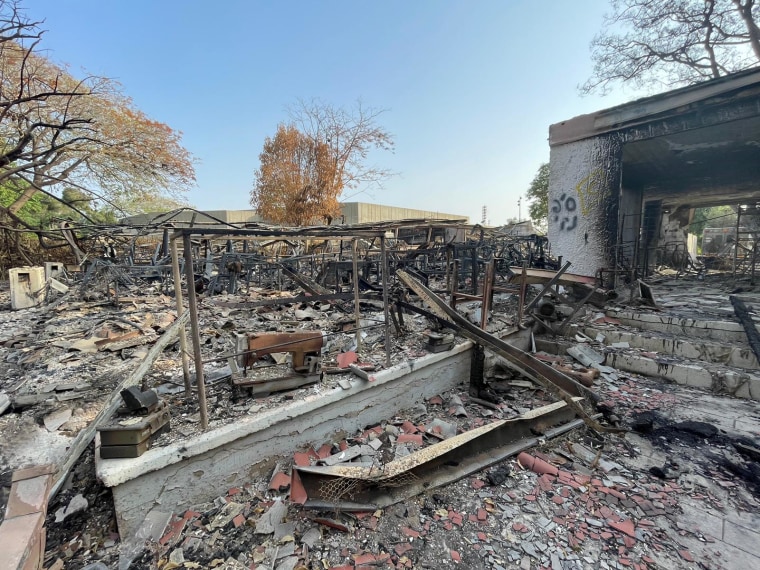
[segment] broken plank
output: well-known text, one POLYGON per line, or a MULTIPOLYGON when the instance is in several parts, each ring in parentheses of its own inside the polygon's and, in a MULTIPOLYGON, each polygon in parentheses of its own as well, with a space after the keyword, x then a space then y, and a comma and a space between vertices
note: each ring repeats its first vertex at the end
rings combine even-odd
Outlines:
POLYGON ((147 356, 134 371, 115 387, 106 404, 85 429, 81 430, 71 445, 66 459, 55 474, 54 483, 50 495, 51 500, 55 496, 66 479, 68 474, 94 437, 98 425, 108 419, 118 409, 122 402, 121 395, 122 390, 139 383, 163 351, 174 339, 179 333, 180 328, 184 327, 189 319, 189 312, 185 311, 158 339, 149 351, 147 356))

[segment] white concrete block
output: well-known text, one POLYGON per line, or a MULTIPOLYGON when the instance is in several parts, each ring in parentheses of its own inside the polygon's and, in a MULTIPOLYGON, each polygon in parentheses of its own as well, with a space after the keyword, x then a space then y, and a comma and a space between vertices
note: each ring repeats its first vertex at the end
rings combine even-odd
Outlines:
POLYGON ((60 262, 45 262, 44 266, 45 276, 45 280, 55 277, 61 273, 65 272, 65 267, 64 263, 60 262))
POLYGON ((39 305, 42 301, 44 297, 45 287, 45 276, 43 267, 27 267, 13 268, 9 270, 9 277, 11 297, 11 305, 12 309, 21 309, 33 307, 39 305))

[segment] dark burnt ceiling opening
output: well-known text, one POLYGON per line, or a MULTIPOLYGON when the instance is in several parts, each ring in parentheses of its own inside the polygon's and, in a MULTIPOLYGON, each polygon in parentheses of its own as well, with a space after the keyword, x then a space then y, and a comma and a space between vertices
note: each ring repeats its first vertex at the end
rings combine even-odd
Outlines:
POLYGON ((662 200, 663 206, 675 206, 687 204, 691 207, 703 207, 721 204, 760 202, 760 117, 744 119, 626 144, 623 149, 623 188, 641 191, 644 201, 662 200))

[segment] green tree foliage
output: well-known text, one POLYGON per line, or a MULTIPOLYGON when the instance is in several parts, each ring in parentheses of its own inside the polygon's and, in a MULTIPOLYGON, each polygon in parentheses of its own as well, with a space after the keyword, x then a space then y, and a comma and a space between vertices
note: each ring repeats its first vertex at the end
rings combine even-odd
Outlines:
POLYGON ((725 205, 696 209, 691 223, 689 227, 689 233, 696 234, 700 239, 706 227, 732 227, 736 225, 736 211, 730 206, 725 205))
POLYGON ((192 155, 181 145, 181 133, 146 116, 122 93, 119 85, 111 79, 92 76, 81 79, 74 76, 64 67, 51 62, 38 48, 42 35, 41 22, 27 20, 18 0, 0 0, 0 185, 9 183, 24 189, 14 202, 2 209, 6 216, 23 225, 22 210, 37 193, 60 197, 66 187, 76 187, 101 202, 118 209, 125 203, 138 207, 145 202, 144 198, 155 194, 181 198, 195 180, 192 155))
MULTIPOLYGON (((33 195, 19 211, 17 215, 29 228, 46 229, 57 222, 64 220, 79 223, 111 224, 116 222, 116 217, 112 209, 102 206, 88 194, 75 188, 65 188, 60 198, 38 192, 33 195)), ((8 207, 15 202, 25 189, 10 182, 0 186, 0 208, 8 207)))
POLYGON ((611 0, 612 11, 605 16, 602 30, 591 42, 591 54, 594 65, 592 77, 579 88, 582 93, 601 92, 606 94, 615 83, 627 83, 639 88, 651 88, 658 85, 668 88, 692 84, 758 65, 760 61, 760 10, 756 0, 611 0))
POLYGON ((529 202, 528 212, 535 228, 541 231, 545 231, 548 224, 548 198, 549 176, 549 162, 541 164, 526 193, 526 196, 529 202))

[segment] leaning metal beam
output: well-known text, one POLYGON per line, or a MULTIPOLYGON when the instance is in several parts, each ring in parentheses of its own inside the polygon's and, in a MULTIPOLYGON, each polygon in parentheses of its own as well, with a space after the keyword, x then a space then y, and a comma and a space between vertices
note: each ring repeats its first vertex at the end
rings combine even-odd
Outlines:
POLYGON ((285 263, 280 263, 279 266, 286 275, 292 279, 305 291, 313 295, 326 295, 335 294, 330 290, 320 285, 314 281, 299 273, 285 263))
POLYGON ((571 262, 568 261, 544 286, 541 292, 524 308, 524 312, 528 312, 540 301, 550 288, 556 284, 571 265, 571 262))
POLYGON ((440 317, 452 321, 456 326, 458 333, 482 345, 508 361, 513 369, 545 388, 548 392, 561 399, 586 421, 587 425, 598 432, 608 431, 619 432, 624 430, 603 426, 589 416, 580 404, 574 400, 572 396, 580 396, 593 401, 597 400, 596 394, 576 381, 527 353, 484 331, 471 323, 449 306, 433 292, 406 273, 400 270, 396 272, 399 279, 431 307, 432 311, 440 317))
POLYGON ((362 466, 337 465, 333 466, 303 466, 294 468, 292 487, 302 484, 306 499, 304 506, 317 509, 372 510, 385 507, 422 493, 434 487, 445 485, 470 475, 538 444, 539 440, 555 437, 583 424, 582 420, 575 419, 575 412, 562 401, 530 411, 514 419, 502 420, 465 432, 392 461, 384 465, 362 466))
POLYGON ((735 314, 745 330, 750 346, 756 357, 760 360, 760 333, 757 328, 744 301, 737 296, 731 295, 729 298, 734 307, 735 314))

